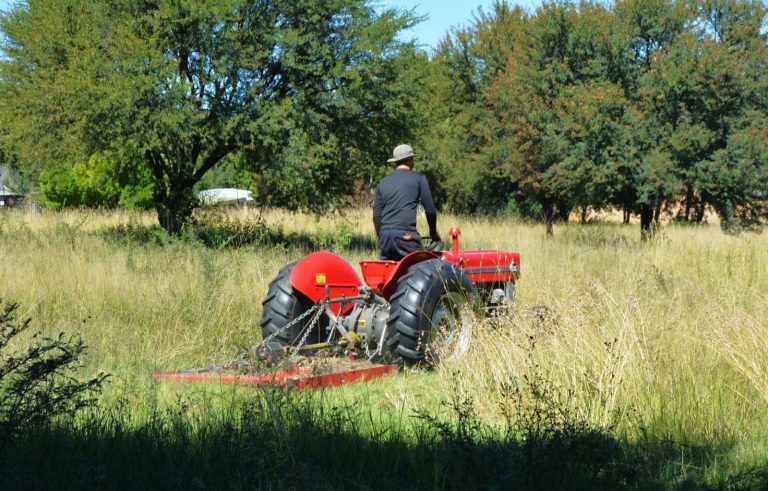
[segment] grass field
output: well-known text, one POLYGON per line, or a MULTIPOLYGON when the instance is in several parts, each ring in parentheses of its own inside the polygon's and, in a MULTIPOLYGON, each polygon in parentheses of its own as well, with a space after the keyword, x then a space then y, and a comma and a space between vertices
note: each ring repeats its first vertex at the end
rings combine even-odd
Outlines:
POLYGON ((260 340, 261 299, 279 267, 315 248, 333 248, 353 262, 376 256, 369 210, 322 218, 276 211, 240 211, 202 217, 201 239, 174 240, 157 231, 154 215, 118 212, 0 213, 0 299, 19 303, 38 329, 53 334, 61 331, 80 334, 89 348, 80 371, 84 377, 102 370, 111 373, 97 407, 20 435, 0 456, 0 472, 9 488, 303 488, 700 489, 759 489, 768 487, 768 243, 766 235, 726 236, 716 227, 666 226, 651 243, 640 243, 637 225, 569 225, 556 227, 554 240, 547 240, 542 226, 501 219, 440 216, 440 230, 456 224, 462 228, 462 247, 516 250, 522 253, 523 275, 518 285, 518 316, 499 325, 480 322, 469 355, 455 365, 432 371, 410 370, 374 383, 312 393, 295 393, 211 384, 156 383, 147 374, 226 361, 260 340), (541 304, 550 314, 532 319, 524 311, 541 304))

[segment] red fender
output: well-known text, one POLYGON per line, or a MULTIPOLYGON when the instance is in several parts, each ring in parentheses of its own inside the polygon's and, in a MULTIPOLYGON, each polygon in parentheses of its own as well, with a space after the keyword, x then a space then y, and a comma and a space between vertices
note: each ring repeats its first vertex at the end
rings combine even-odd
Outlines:
MULTIPOLYGON (((307 255, 296 264, 291 272, 290 279, 293 288, 315 302, 325 297, 327 287, 330 298, 338 298, 344 296, 350 297, 358 294, 358 288, 362 283, 353 267, 345 260, 336 254, 326 251, 319 251, 307 255)), ((340 304, 332 304, 330 308, 335 314, 339 314, 340 304)), ((347 305, 344 310, 347 311, 353 306, 347 305)))
POLYGON ((421 250, 413 252, 404 257, 397 265, 395 269, 391 272, 381 288, 381 294, 385 299, 389 300, 397 287, 397 283, 400 277, 407 273, 410 267, 416 264, 427 260, 439 258, 440 256, 434 252, 421 250))

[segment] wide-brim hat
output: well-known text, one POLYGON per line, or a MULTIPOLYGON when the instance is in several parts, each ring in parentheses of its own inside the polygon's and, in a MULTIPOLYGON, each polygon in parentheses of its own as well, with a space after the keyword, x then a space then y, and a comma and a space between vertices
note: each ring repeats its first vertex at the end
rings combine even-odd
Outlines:
POLYGON ((400 144, 394 148, 393 153, 393 157, 387 160, 387 162, 392 163, 398 162, 416 156, 411 146, 406 144, 400 144))

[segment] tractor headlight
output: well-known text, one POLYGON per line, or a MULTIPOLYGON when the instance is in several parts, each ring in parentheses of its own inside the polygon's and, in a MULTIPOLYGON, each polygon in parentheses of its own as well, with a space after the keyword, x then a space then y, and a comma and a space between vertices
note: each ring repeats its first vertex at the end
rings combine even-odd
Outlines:
POLYGON ((520 267, 513 261, 510 265, 510 270, 516 278, 520 276, 520 267))

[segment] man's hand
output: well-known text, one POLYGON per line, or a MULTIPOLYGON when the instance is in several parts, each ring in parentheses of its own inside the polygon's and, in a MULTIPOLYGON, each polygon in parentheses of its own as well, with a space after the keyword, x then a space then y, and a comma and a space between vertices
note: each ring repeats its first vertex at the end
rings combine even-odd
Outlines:
POLYGON ((438 232, 434 231, 430 233, 430 237, 433 242, 441 242, 441 237, 438 232))

